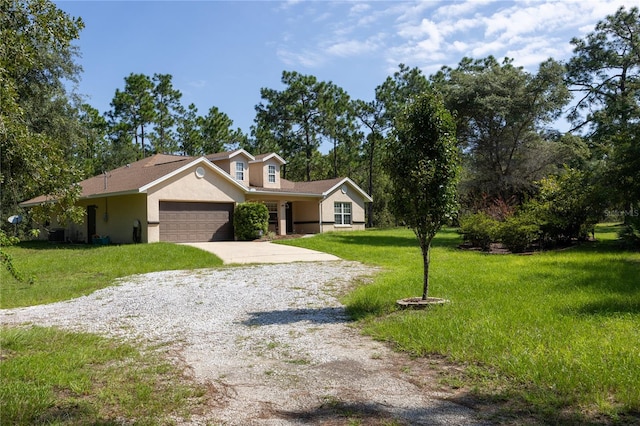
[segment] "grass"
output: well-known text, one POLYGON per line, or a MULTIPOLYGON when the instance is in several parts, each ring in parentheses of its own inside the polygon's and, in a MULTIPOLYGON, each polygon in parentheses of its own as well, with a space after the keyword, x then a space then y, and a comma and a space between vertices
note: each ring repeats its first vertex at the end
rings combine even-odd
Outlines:
POLYGON ((421 255, 412 231, 402 229, 323 234, 310 239, 289 240, 285 243, 324 251, 349 259, 380 266, 384 269, 371 284, 358 288, 343 300, 354 318, 362 320, 366 332, 416 356, 441 353, 453 361, 468 364, 466 382, 475 389, 476 396, 520 402, 519 408, 546 422, 577 423, 603 420, 640 422, 640 257, 640 253, 620 250, 615 241, 616 226, 598 226, 596 242, 565 250, 527 255, 494 255, 457 249, 460 239, 455 230, 445 229, 433 242, 430 295, 451 300, 450 304, 425 311, 400 311, 395 308, 396 299, 421 295, 422 283, 421 255))
MULTIPOLYGON (((176 416, 188 418, 191 411, 204 404, 206 389, 190 381, 179 367, 170 364, 157 352, 146 350, 142 353, 132 346, 91 334, 66 332, 55 328, 17 328, 1 327, 0 332, 0 423, 20 425, 34 424, 95 425, 123 424, 129 422, 142 425, 171 424, 176 416)), ((33 278, 33 283, 15 281, 4 269, 0 274, 1 292, 0 307, 7 308, 55 302, 81 296, 110 285, 119 277, 161 270, 193 269, 218 266, 223 263, 215 256, 192 247, 161 243, 155 244, 115 246, 53 245, 46 243, 23 243, 5 249, 13 257, 15 266, 25 276, 33 278)))
POLYGON ((0 420, 2 424, 23 425, 35 424, 96 425, 124 424, 123 420, 135 419, 135 424, 170 424, 172 417, 189 418, 188 408, 202 403, 207 390, 203 386, 188 385, 182 371, 162 360, 158 354, 150 353, 142 354, 131 346, 90 334, 65 332, 54 328, 3 328, 0 337, 1 358, 0 369, 0 420))
POLYGON ((89 294, 96 290, 112 285, 115 279, 126 276, 171 269, 175 270, 214 267, 222 265, 222 261, 212 254, 189 246, 164 243, 112 246, 70 245, 53 245, 46 242, 27 242, 14 246, 2 248, 13 257, 14 265, 23 276, 33 278, 33 284, 27 281, 19 282, 13 279, 4 268, 0 268, 0 308, 11 308, 56 302, 89 294))

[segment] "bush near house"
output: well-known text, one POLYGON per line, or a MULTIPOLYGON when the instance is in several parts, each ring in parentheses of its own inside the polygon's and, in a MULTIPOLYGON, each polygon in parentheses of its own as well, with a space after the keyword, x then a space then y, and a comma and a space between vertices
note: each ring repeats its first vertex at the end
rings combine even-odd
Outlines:
POLYGON ((266 234, 268 230, 269 213, 267 208, 263 203, 251 202, 237 204, 234 214, 234 226, 236 239, 245 241, 257 239, 266 234))

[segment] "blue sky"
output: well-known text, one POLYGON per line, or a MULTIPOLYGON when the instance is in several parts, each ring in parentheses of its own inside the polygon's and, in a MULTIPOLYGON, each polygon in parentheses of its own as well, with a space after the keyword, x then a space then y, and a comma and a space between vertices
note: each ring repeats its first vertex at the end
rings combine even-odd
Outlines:
POLYGON ((77 44, 82 55, 77 62, 84 68, 78 91, 87 97, 87 102, 103 113, 107 111, 116 89, 124 87, 124 78, 131 73, 167 73, 172 75, 174 87, 183 93, 182 104, 194 103, 202 116, 214 105, 225 113, 245 132, 249 132, 262 87, 281 89, 280 79, 283 70, 298 71, 341 86, 353 98, 372 100, 376 87, 397 69, 400 63, 419 68, 428 76, 444 65, 455 66, 465 55, 477 59, 492 55, 500 59, 507 56, 534 73, 539 63, 550 57, 563 61, 571 56, 570 38, 583 36, 594 29, 596 23, 626 3, 620 0, 510 1, 471 0, 465 1, 210 1, 54 1, 57 6, 74 17, 83 17, 85 27, 77 44))

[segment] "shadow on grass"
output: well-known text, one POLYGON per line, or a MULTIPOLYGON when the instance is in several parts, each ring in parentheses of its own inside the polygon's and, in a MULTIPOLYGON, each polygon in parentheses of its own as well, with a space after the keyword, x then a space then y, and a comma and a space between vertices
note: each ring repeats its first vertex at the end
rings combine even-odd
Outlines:
POLYGON ((81 243, 58 243, 43 241, 24 241, 17 244, 16 247, 18 247, 29 250, 79 250, 89 250, 101 248, 107 246, 103 245, 97 245, 81 243))
POLYGON ((307 308, 284 310, 279 310, 263 312, 255 312, 249 313, 250 318, 241 323, 249 326, 266 325, 283 325, 306 321, 315 324, 324 324, 343 323, 351 321, 344 308, 338 307, 329 307, 325 308, 316 308, 318 309, 307 308))
POLYGON ((501 391, 483 390, 475 390, 458 395, 450 400, 472 407, 481 413, 482 418, 488 419, 491 423, 498 424, 521 425, 534 425, 539 424, 573 426, 634 425, 640 424, 640 413, 627 410, 620 411, 611 416, 599 413, 582 411, 582 407, 573 407, 571 401, 564 401, 561 397, 541 398, 535 395, 538 392, 549 394, 548 388, 544 390, 538 389, 510 387, 501 391))
POLYGON ((624 300, 612 298, 586 304, 575 310, 571 311, 580 315, 618 316, 625 314, 640 314, 640 300, 624 300))
MULTIPOLYGON (((337 233, 332 236, 332 239, 339 243, 375 247, 419 247, 418 241, 413 233, 408 233, 407 236, 386 235, 384 230, 371 230, 364 233, 337 233)), ((433 247, 456 247, 460 242, 460 236, 456 229, 447 228, 438 232, 431 245, 433 247)))

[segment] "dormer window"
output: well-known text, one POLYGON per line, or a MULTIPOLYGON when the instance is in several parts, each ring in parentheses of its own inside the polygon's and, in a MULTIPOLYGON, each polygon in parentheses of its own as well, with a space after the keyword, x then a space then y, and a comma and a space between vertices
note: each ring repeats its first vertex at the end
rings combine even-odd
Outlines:
POLYGON ((268 182, 271 183, 276 183, 276 166, 274 165, 268 165, 268 182))
POLYGON ((244 162, 237 161, 235 166, 236 170, 235 179, 240 181, 244 181, 244 174, 245 166, 244 162))

